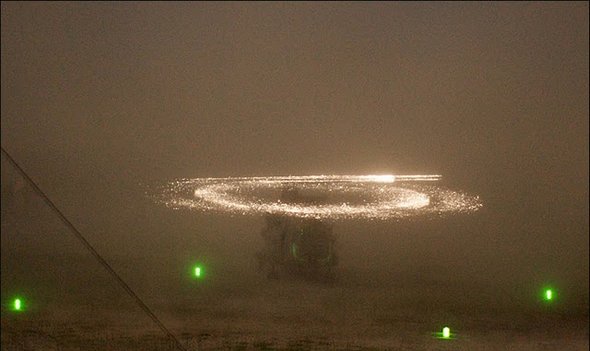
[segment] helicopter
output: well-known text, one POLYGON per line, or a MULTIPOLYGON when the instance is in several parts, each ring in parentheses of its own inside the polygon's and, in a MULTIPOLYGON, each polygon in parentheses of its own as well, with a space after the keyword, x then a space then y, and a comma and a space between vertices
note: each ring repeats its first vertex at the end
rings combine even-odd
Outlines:
MULTIPOLYGON (((307 280, 330 282, 334 279, 334 269, 338 262, 335 246, 336 238, 333 232, 333 226, 325 220, 314 218, 304 218, 294 217, 282 214, 269 214, 265 215, 265 225, 261 231, 264 244, 262 249, 256 255, 259 268, 264 271, 269 279, 277 279, 289 277, 298 277, 307 280)), ((290 188, 282 190, 280 201, 293 204, 312 203, 316 204, 326 199, 320 197, 304 196, 297 189, 290 188)))

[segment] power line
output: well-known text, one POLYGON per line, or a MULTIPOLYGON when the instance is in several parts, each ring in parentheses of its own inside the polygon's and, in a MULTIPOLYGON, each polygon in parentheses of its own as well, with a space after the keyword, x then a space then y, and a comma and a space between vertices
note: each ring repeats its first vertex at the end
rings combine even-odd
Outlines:
POLYGON ((135 301, 144 311, 158 326, 176 345, 176 348, 183 351, 187 351, 180 342, 131 288, 87 240, 82 234, 65 216, 41 189, 36 184, 3 147, 1 147, 1 151, 7 158, 10 163, 31 186, 36 193, 43 199, 50 208, 54 210, 57 215, 62 221, 82 243, 87 250, 91 253, 119 284, 135 301))

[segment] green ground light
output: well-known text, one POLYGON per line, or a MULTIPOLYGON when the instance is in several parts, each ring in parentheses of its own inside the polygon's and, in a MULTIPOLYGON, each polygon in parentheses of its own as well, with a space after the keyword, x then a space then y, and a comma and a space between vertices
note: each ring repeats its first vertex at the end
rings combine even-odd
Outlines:
POLYGON ((548 288, 544 290, 544 295, 543 293, 544 299, 544 300, 548 302, 552 301, 555 297, 555 293, 554 293, 553 289, 548 288))
POLYGON ((442 337, 445 338, 450 338, 450 328, 446 327, 444 327, 442 331, 442 337))
POLYGON ((435 333, 437 338, 440 339, 451 339, 453 338, 453 334, 451 332, 449 327, 445 326, 442 330, 443 331, 435 333))
POLYGON ((24 303, 22 299, 20 298, 15 298, 12 303, 12 310, 18 312, 23 311, 24 307, 24 303))
POLYGON ((201 266, 199 265, 195 265, 193 269, 193 276, 198 279, 202 278, 203 274, 203 270, 201 266))

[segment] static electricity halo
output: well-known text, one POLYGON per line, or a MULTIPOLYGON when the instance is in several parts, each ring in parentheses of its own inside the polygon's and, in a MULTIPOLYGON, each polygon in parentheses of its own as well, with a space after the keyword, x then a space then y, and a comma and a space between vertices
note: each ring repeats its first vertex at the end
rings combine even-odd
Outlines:
POLYGON ((443 214, 461 212, 472 212, 478 210, 482 205, 478 197, 442 188, 435 184, 442 176, 435 175, 321 175, 319 176, 290 176, 203 178, 183 179, 168 183, 165 187, 161 200, 166 206, 176 209, 190 209, 204 211, 216 211, 247 215, 262 214, 275 214, 307 218, 330 219, 357 218, 380 219, 400 218, 426 214, 443 214), (298 193, 297 200, 289 201, 285 196, 294 191, 298 193))

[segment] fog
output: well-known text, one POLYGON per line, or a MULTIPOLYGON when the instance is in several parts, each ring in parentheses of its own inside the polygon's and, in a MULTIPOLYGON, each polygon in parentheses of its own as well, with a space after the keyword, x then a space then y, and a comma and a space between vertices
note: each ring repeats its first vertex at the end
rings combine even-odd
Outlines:
MULTIPOLYGON (((452 311, 487 311, 494 302, 515 316, 528 339, 513 348, 536 348, 537 333, 518 307, 536 311, 534 296, 544 283, 558 287, 570 337, 551 341, 588 348, 589 222, 588 218, 589 120, 588 3, 461 3, 247 3, 225 2, 171 3, 1 3, 1 134, 3 147, 177 336, 183 331, 232 343, 234 330, 239 340, 280 340, 309 338, 320 347, 319 334, 336 348, 352 347, 345 334, 364 347, 429 349, 436 346, 414 340, 412 317, 429 309, 427 321, 449 317, 424 306, 424 301, 442 302, 434 291, 458 293, 451 303, 452 311), (253 257, 262 244, 263 217, 168 209, 152 199, 159 186, 176 178, 319 174, 442 174, 442 186, 480 196, 483 206, 477 213, 404 220, 333 220, 339 253, 338 280, 330 287, 288 280, 270 283, 257 270, 253 257), (208 263, 207 283, 196 286, 184 273, 196 259, 208 263), (398 330, 367 328, 367 340, 348 332, 366 319, 398 330), (392 295, 403 293, 403 318, 396 316, 392 295), (301 301, 299 312, 286 309, 286 298, 301 301), (275 313, 290 316, 287 322, 264 318, 275 313), (300 330, 294 334, 283 331, 281 322, 300 330), (202 292, 199 308, 187 302, 202 292), (208 312, 198 309, 207 304, 216 308, 208 312), (347 304, 351 297, 360 304, 347 304)), ((104 323, 125 330, 157 330, 10 165, 2 156, 2 333, 16 333, 40 320, 60 320, 75 327, 80 306, 93 306, 94 316, 106 305, 104 323), (13 316, 4 305, 19 290, 36 298, 33 317, 13 316)), ((488 339, 471 336, 476 347, 494 344, 488 339)), ((494 345, 515 342, 510 332, 494 345)), ((420 327, 437 328, 437 323, 419 320, 420 327)), ((507 319, 490 317, 498 325, 507 319)))

